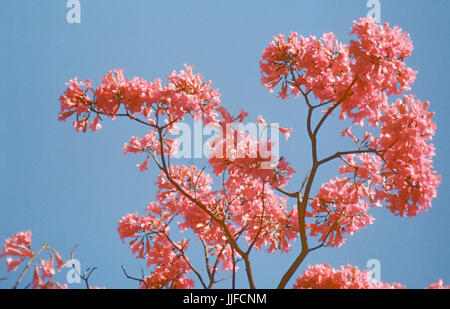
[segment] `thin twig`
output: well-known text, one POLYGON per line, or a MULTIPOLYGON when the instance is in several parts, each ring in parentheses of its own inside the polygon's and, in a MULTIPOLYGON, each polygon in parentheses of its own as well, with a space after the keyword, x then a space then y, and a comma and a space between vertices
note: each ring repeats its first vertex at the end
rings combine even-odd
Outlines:
MULTIPOLYGON (((96 267, 90 268, 90 267, 86 269, 83 273, 84 274, 79 273, 74 264, 73 263, 72 267, 77 275, 85 282, 85 285, 87 289, 90 289, 90 286, 88 281, 93 272, 98 268, 96 267)), ((74 254, 77 248, 78 248, 78 244, 76 244, 71 252, 71 261, 75 260, 74 259, 74 254)))
POLYGON ((123 272, 126 277, 127 278, 133 280, 138 281, 144 284, 148 290, 148 285, 146 281, 142 278, 142 279, 130 276, 126 271, 125 266, 122 265, 121 267, 123 272))
POLYGON ((49 247, 47 243, 44 243, 42 247, 35 253, 29 258, 24 269, 15 283, 13 287, 13 289, 16 289, 19 284, 24 277, 26 273, 27 273, 31 266, 31 264, 37 257, 39 255, 46 249, 49 248, 49 247))
POLYGON ((176 250, 179 251, 182 257, 188 265, 189 267, 195 274, 198 278, 200 282, 204 288, 208 288, 207 287, 200 273, 192 264, 185 254, 184 249, 185 248, 179 248, 171 239, 165 232, 166 231, 161 231, 161 232, 176 250))
POLYGON ((293 193, 288 191, 281 188, 275 188, 276 190, 285 195, 289 197, 296 198, 297 198, 299 192, 295 192, 293 193))

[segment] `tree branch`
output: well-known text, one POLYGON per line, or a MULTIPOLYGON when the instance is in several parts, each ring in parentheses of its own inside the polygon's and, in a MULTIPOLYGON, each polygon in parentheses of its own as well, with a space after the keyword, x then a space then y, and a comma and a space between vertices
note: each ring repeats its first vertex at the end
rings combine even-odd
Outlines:
POLYGON ((238 245, 228 228, 224 220, 218 218, 201 202, 193 197, 188 193, 171 177, 170 172, 167 167, 163 145, 162 130, 159 126, 158 129, 158 133, 160 145, 160 154, 162 169, 170 183, 182 194, 211 217, 214 221, 218 223, 225 235, 230 244, 243 258, 245 262, 246 266, 246 271, 249 283, 250 288, 253 289, 255 288, 252 271, 251 268, 251 264, 248 256, 238 245))
POLYGON ((194 273, 197 277, 204 288, 206 289, 207 287, 202 277, 199 272, 191 263, 185 254, 184 250, 183 248, 179 248, 163 230, 162 233, 168 240, 175 249, 179 251, 182 257, 188 265, 189 267, 194 273))
POLYGON ((144 284, 148 290, 148 285, 144 279, 142 277, 142 279, 130 276, 128 274, 126 271, 125 267, 122 264, 121 268, 123 272, 126 277, 127 278, 132 280, 139 281, 139 282, 144 284))
POLYGON ((338 158, 344 155, 355 154, 370 153, 374 153, 379 154, 377 150, 373 149, 369 149, 365 150, 359 150, 349 151, 337 152, 334 154, 319 161, 318 164, 321 165, 332 160, 336 158, 338 158))
POLYGON ((29 258, 24 269, 15 283, 12 289, 16 289, 24 277, 26 273, 27 273, 31 266, 31 264, 45 249, 49 248, 48 244, 46 243, 44 243, 42 247, 35 253, 29 258))
POLYGON ((275 188, 276 190, 285 195, 289 197, 296 198, 297 198, 299 192, 296 192, 292 193, 285 190, 281 188, 275 188))
POLYGON ((323 116, 320 120, 315 129, 313 133, 316 136, 320 128, 324 122, 327 118, 333 111, 335 109, 348 97, 349 93, 350 90, 355 83, 357 79, 357 77, 356 75, 353 79, 353 80, 349 86, 346 90, 342 98, 335 103, 331 105, 323 116))

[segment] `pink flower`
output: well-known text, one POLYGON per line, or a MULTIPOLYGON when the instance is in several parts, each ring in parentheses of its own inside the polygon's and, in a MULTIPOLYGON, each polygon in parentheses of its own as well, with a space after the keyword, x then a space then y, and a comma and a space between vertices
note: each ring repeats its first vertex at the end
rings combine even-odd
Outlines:
POLYGON ((335 178, 322 185, 318 193, 310 203, 311 211, 306 214, 307 217, 318 218, 314 223, 308 223, 307 227, 310 231, 310 236, 319 236, 319 242, 324 241, 327 246, 331 246, 338 247, 344 244, 345 240, 343 234, 352 234, 367 225, 373 223, 374 218, 366 212, 369 210, 369 204, 363 199, 368 197, 368 192, 363 183, 352 183, 349 178, 335 178))
POLYGON ((90 81, 82 82, 78 82, 77 77, 69 81, 66 85, 70 87, 68 87, 65 92, 60 98, 60 103, 61 111, 59 115, 59 120, 64 121, 74 113, 78 116, 88 111, 88 107, 87 105, 91 100, 84 90, 82 88, 83 86, 90 88, 90 81))
POLYGON ((248 115, 247 111, 246 113, 245 110, 242 109, 239 114, 236 118, 237 119, 238 119, 241 124, 248 115))
POLYGON ((137 213, 133 214, 129 214, 122 218, 123 219, 119 221, 119 226, 117 229, 119 234, 122 241, 123 243, 124 239, 124 238, 131 237, 136 237, 136 233, 142 229, 138 223, 138 218, 137 213))
POLYGON ((15 234, 10 238, 6 239, 3 249, 0 253, 0 257, 11 256, 22 257, 32 257, 33 253, 30 248, 31 244, 31 239, 32 233, 30 230, 25 232, 20 232, 15 234))
POLYGON ((32 284, 33 288, 35 288, 39 287, 42 283, 39 273, 39 270, 37 266, 35 265, 34 264, 34 268, 32 284))
POLYGON ((92 132, 96 132, 96 131, 101 129, 102 126, 98 122, 100 118, 98 115, 97 116, 94 120, 90 125, 90 130, 91 128, 92 132))
POLYGON ((321 264, 319 265, 310 265, 306 271, 304 271, 303 275, 298 277, 296 283, 293 288, 298 289, 399 289, 406 288, 401 285, 396 283, 392 284, 372 282, 369 275, 370 271, 360 271, 356 266, 346 265, 348 266, 343 266, 339 269, 335 269, 327 264, 321 264))
POLYGON ((284 135, 285 135, 285 139, 288 140, 290 136, 290 134, 293 130, 292 128, 288 129, 287 128, 279 127, 279 131, 284 135))
POLYGON ((351 131, 351 127, 349 127, 347 128, 341 132, 341 136, 343 137, 347 135, 348 136, 353 139, 355 143, 358 143, 359 140, 353 135, 351 131))
POLYGON ((53 255, 50 260, 46 261, 47 260, 41 260, 40 263, 41 269, 43 274, 42 279, 44 280, 47 278, 51 278, 55 275, 55 271, 53 267, 53 255))
POLYGON ((147 164, 148 164, 149 159, 147 156, 147 159, 143 162, 139 164, 137 164, 137 166, 140 170, 140 172, 144 172, 144 171, 148 170, 147 164))
POLYGON ((262 125, 266 125, 266 121, 263 119, 261 115, 258 115, 258 117, 256 121, 256 123, 262 125))
POLYGON ((416 216, 419 212, 427 210, 431 205, 431 200, 437 196, 437 188, 441 181, 440 176, 434 171, 432 158, 435 154, 434 147, 431 141, 437 126, 432 120, 433 113, 427 111, 430 102, 423 103, 412 96, 404 96, 403 100, 399 99, 387 108, 380 119, 381 125, 380 129, 381 133, 379 137, 372 140, 371 146, 385 152, 383 157, 385 162, 381 169, 381 174, 384 178, 382 186, 377 192, 377 198, 386 202, 390 211, 401 216, 416 216))
POLYGON ((6 264, 8 272, 15 271, 16 271, 18 267, 21 263, 23 260, 21 259, 15 260, 10 257, 7 257, 6 262, 7 260, 6 264))
POLYGON ((57 266, 58 271, 60 271, 64 266, 65 268, 65 261, 64 261, 56 250, 53 250, 54 255, 56 260, 57 266))
POLYGON ((440 279, 435 283, 431 284, 428 288, 429 289, 450 289, 450 286, 444 286, 443 281, 444 280, 440 279))
MULTIPOLYGON (((6 266, 8 271, 16 271, 18 267, 23 261, 28 260, 28 264, 38 256, 31 251, 31 241, 32 231, 27 231, 25 232, 21 232, 15 233, 12 237, 5 240, 5 244, 2 253, 1 251, 2 257, 6 256, 6 266), (18 259, 14 259, 11 257, 19 257, 18 259)), ((54 280, 49 280, 45 283, 42 281, 46 279, 52 279, 56 272, 52 265, 55 257, 57 265, 59 271, 64 266, 64 262, 59 255, 57 251, 52 249, 53 253, 50 258, 50 260, 40 260, 40 268, 42 271, 42 278, 40 277, 38 265, 34 265, 33 278, 31 283, 33 288, 40 288, 44 289, 53 288, 67 288, 67 285, 61 285, 54 280)), ((45 248, 49 247, 45 245, 37 252, 41 252, 45 248)))

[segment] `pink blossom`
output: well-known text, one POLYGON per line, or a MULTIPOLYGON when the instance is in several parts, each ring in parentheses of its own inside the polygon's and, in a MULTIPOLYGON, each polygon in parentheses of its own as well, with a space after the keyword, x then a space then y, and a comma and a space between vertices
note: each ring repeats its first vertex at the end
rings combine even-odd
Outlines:
POLYGON ((119 222, 119 226, 117 229, 121 239, 124 243, 124 239, 128 237, 135 237, 137 232, 141 230, 141 228, 138 223, 138 218, 137 213, 133 214, 129 214, 123 217, 119 222))
POLYGON ((440 279, 435 283, 431 284, 428 288, 429 289, 450 289, 450 286, 444 286, 443 281, 444 280, 440 279))
POLYGON ((56 250, 51 250, 53 251, 57 266, 58 271, 60 271, 64 266, 65 268, 65 261, 64 261, 56 250))
POLYGON ((399 289, 406 288, 401 285, 396 283, 392 284, 375 282, 370 280, 370 271, 360 271, 356 266, 346 265, 348 266, 343 266, 339 269, 335 269, 327 264, 321 264, 312 266, 310 265, 308 269, 304 271, 303 275, 299 276, 293 288, 298 289, 399 289))
POLYGON ((51 278, 55 275, 55 271, 53 267, 53 256, 49 259, 51 260, 41 260, 40 263, 41 268, 43 276, 42 277, 43 281, 44 280, 47 278, 51 278))
POLYGON ((90 125, 90 130, 91 128, 92 132, 95 132, 101 129, 102 126, 98 122, 100 118, 97 114, 97 117, 95 117, 94 121, 92 121, 90 125))
POLYGON ((349 127, 347 128, 341 132, 341 136, 343 137, 347 135, 348 136, 353 139, 355 143, 358 143, 358 139, 353 135, 351 131, 351 127, 349 127))
POLYGON ((293 130, 292 128, 286 129, 288 128, 279 127, 279 131, 284 135, 286 140, 288 140, 290 136, 290 134, 293 130))
POLYGON ((429 104, 428 102, 423 103, 412 96, 406 96, 401 100, 399 99, 388 108, 380 119, 381 125, 380 129, 381 133, 379 137, 372 140, 371 145, 377 149, 384 150, 384 165, 380 168, 383 179, 382 187, 378 190, 376 198, 386 202, 391 212, 403 216, 415 216, 420 212, 428 209, 431 205, 431 200, 437 196, 437 187, 441 182, 440 177, 433 168, 432 158, 435 154, 434 147, 431 143, 436 127, 432 119, 433 113, 427 111, 429 104))
POLYGON ((32 257, 33 253, 30 248, 31 244, 31 239, 32 233, 30 230, 25 232, 19 232, 15 234, 10 238, 6 239, 4 244, 3 249, 0 253, 0 258, 5 256, 28 257, 32 257))
POLYGON ((322 185, 319 192, 309 204, 312 210, 305 215, 308 217, 320 218, 313 223, 308 223, 307 226, 309 228, 311 236, 319 236, 319 242, 324 242, 328 246, 340 246, 344 244, 345 240, 343 234, 352 234, 362 228, 373 223, 374 218, 366 212, 369 210, 369 204, 363 199, 369 196, 367 190, 363 183, 352 183, 349 178, 335 178, 322 185))
POLYGON ((5 265, 6 265, 8 272, 15 271, 16 271, 18 267, 21 263, 24 260, 20 259, 15 260, 10 257, 7 257, 6 260, 7 261, 5 265))
POLYGON ((137 166, 140 170, 140 172, 144 172, 144 171, 148 170, 147 164, 148 164, 149 159, 147 156, 147 159, 143 162, 139 164, 137 164, 137 166))
POLYGON ((35 288, 39 287, 42 283, 39 273, 39 269, 38 269, 37 265, 34 265, 33 277, 32 284, 33 288, 35 288))
POLYGON ((263 119, 261 115, 258 115, 258 117, 256 121, 256 123, 262 125, 266 125, 266 121, 263 119))
POLYGON ((239 115, 236 117, 237 121, 238 119, 241 124, 248 115, 247 111, 246 113, 245 110, 242 109, 239 114, 239 115))

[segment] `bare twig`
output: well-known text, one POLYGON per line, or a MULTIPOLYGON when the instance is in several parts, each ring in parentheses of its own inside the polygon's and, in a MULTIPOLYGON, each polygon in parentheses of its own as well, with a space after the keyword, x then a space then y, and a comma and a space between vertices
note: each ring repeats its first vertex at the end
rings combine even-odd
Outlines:
POLYGON ((142 279, 130 276, 126 271, 125 266, 122 265, 121 268, 123 272, 126 277, 126 278, 137 281, 144 284, 148 290, 148 285, 146 281, 144 280, 144 276, 142 279))
MULTIPOLYGON (((90 267, 85 270, 82 275, 76 268, 75 265, 72 265, 72 267, 77 275, 83 280, 87 289, 90 289, 90 286, 88 281, 93 272, 98 268, 96 267, 90 267)), ((77 248, 78 248, 78 244, 76 244, 71 252, 71 259, 73 262, 74 258, 74 254, 77 248)))

